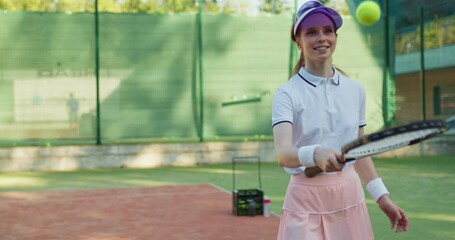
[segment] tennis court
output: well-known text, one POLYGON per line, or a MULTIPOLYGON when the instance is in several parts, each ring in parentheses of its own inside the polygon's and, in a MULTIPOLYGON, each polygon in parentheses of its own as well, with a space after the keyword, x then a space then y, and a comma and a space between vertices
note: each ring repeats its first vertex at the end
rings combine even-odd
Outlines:
MULTIPOLYGON (((252 217, 236 217, 231 214, 231 194, 223 191, 213 186, 218 186, 224 189, 232 189, 232 164, 208 164, 190 167, 165 167, 149 169, 107 169, 61 172, 53 171, 12 172, 0 174, 0 214, 7 217, 0 218, 0 236, 13 232, 13 226, 23 226, 22 232, 15 230, 20 236, 37 230, 37 225, 43 230, 53 229, 60 232, 60 228, 71 230, 73 233, 84 234, 73 229, 86 229, 91 232, 89 226, 97 225, 122 228, 127 222, 120 219, 130 220, 132 224, 152 221, 160 225, 160 216, 150 216, 158 210, 148 203, 159 201, 160 192, 168 192, 173 189, 179 189, 180 193, 185 193, 185 199, 181 200, 182 194, 162 196, 167 199, 172 199, 164 204, 167 209, 180 204, 186 204, 188 199, 198 199, 198 205, 184 205, 185 211, 188 207, 197 214, 185 230, 198 229, 193 227, 193 222, 209 211, 211 215, 207 216, 206 224, 214 224, 220 219, 223 223, 223 228, 230 228, 232 237, 237 230, 245 234, 243 226, 245 220, 252 229, 257 221, 267 221, 259 225, 271 226, 267 228, 259 227, 259 231, 272 239, 276 239, 276 232, 278 225, 278 217, 266 218, 260 216, 252 217), (63 210, 63 220, 57 222, 57 227, 47 226, 39 221, 52 218, 55 210, 63 210), (210 208, 201 210, 202 197, 214 194, 218 199, 210 208), (79 209, 70 227, 60 223, 73 213, 72 208, 79 209), (194 193, 188 186, 203 186, 201 193, 194 193), (41 206, 55 206, 51 211, 41 206), (29 209, 40 210, 33 215, 29 209), (24 218, 24 225, 18 218, 24 218), (155 193, 154 189, 164 189, 155 193), (134 207, 125 210, 124 206, 134 207), (139 202, 134 205, 133 200, 139 202)), ((377 240, 406 240, 410 239, 423 240, 443 240, 454 239, 455 233, 453 226, 455 222, 455 174, 454 156, 437 156, 433 157, 411 157, 395 159, 375 159, 375 164, 392 195, 407 212, 412 224, 409 231, 398 235, 389 228, 388 220, 370 197, 366 196, 375 235, 377 240)), ((262 183, 264 194, 269 196, 272 201, 272 212, 278 215, 281 211, 289 176, 274 163, 262 163, 262 183)), ((247 183, 257 184, 257 164, 252 163, 239 166, 239 186, 243 187, 247 183)), ((168 232, 167 228, 174 229, 174 225, 161 226, 158 230, 168 232)), ((154 229, 152 225, 146 229, 154 229)), ((242 239, 258 239, 245 237, 242 239)), ((174 222, 180 220, 175 217, 174 222)), ((165 210, 168 215, 171 211, 165 210)))
POLYGON ((233 216, 232 211, 232 199, 231 194, 213 185, 207 184, 167 186, 143 188, 67 191, 41 192, 18 192, 0 193, 0 239, 4 240, 61 239, 76 240, 99 239, 121 240, 132 239, 202 239, 215 239, 219 240, 240 239, 259 239, 267 240, 276 239, 279 217, 275 215, 268 217, 258 216, 233 216))
MULTIPOLYGON (((120 239, 171 240, 192 239, 276 239, 280 214, 290 177, 276 164, 271 119, 272 97, 277 88, 287 81, 301 53, 288 35, 300 1, 284 0, 84 0, 32 1, 0 0, 0 144, 0 240, 71 239, 79 240, 120 239), (232 215, 232 171, 231 158, 237 156, 260 156, 264 194, 272 199, 272 216, 239 217, 232 215)), ((343 24, 337 37, 337 49, 333 56, 333 64, 366 88, 366 134, 421 120, 451 120, 451 126, 455 126, 455 6, 452 0, 374 0, 382 7, 379 22, 370 26, 360 24, 356 16, 356 7, 365 0, 328 0, 322 2, 342 14, 343 24)), ((409 231, 398 235, 388 228, 389 221, 367 193, 367 203, 376 240, 440 240, 455 239, 455 131, 452 127, 449 132, 424 144, 389 152, 373 159, 378 171, 392 194, 393 200, 407 211, 411 224, 409 231)), ((256 187, 258 166, 247 161, 239 171, 239 179, 256 187)))

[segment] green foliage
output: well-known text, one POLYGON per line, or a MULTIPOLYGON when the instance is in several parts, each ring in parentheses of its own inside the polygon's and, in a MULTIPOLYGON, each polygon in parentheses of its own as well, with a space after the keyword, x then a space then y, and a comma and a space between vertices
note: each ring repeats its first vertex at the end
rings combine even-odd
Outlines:
MULTIPOLYGON (((98 0, 98 8, 100 12, 127 13, 154 13, 177 12, 187 12, 196 11, 197 7, 194 0, 125 0, 121 1, 115 0, 98 0)), ((19 11, 48 12, 94 12, 95 8, 95 0, 58 0, 60 1, 52 0, 0 0, 0 9, 19 11)), ((206 1, 207 8, 217 11, 216 4, 212 1, 206 1)))
POLYGON ((211 12, 219 12, 220 9, 218 5, 214 2, 206 2, 204 6, 206 10, 206 11, 211 12))
POLYGON ((195 9, 196 5, 194 4, 193 0, 167 0, 165 4, 166 7, 168 11, 173 12, 184 12, 190 10, 195 9))
MULTIPOLYGON (((424 32, 425 49, 430 49, 442 47, 451 45, 455 44, 455 15, 432 20, 425 23, 424 32)), ((395 40, 395 48, 397 54, 402 54, 420 51, 420 27, 415 27, 410 31, 404 32, 398 34, 395 40)))
MULTIPOLYGON (((198 9, 199 0, 98 0, 98 8, 100 12, 125 13, 167 13, 190 12, 196 12, 198 9)), ((52 12, 94 12, 94 8, 95 0, 0 0, 0 9, 19 11, 52 12)), ((223 6, 220 5, 217 0, 202 0, 204 7, 204 11, 218 13, 236 13, 245 11, 244 8, 248 1, 240 0, 227 0, 223 1, 223 6)), ((293 12, 293 6, 289 2, 284 0, 259 0, 259 10, 263 12, 279 14, 285 12, 293 12)), ((331 7, 331 0, 322 0, 326 5, 331 7)), ((345 11, 342 9, 336 9, 339 11, 345 11)))
POLYGON ((54 2, 53 0, 1 0, 0 5, 3 9, 10 10, 34 11, 42 11, 40 12, 49 11, 53 11, 52 6, 53 8, 54 2))
MULTIPOLYGON (((196 12, 198 9, 199 0, 110 0, 98 0, 98 8, 100 12, 127 13, 168 13, 191 12, 196 12)), ((19 11, 50 12, 94 12, 95 8, 95 0, 18 0, 0 0, 0 9, 19 11)), ((204 7, 204 11, 210 12, 234 13, 237 11, 244 11, 246 1, 238 0, 226 0, 223 6, 219 5, 216 0, 203 0, 204 7)), ((260 10, 264 12, 276 13, 280 13, 293 10, 284 8, 283 0, 260 0, 260 10)))
MULTIPOLYGON (((116 5, 116 0, 103 0, 98 2, 98 8, 99 12, 104 12, 121 13, 122 11, 121 5, 117 4, 116 5)), ((86 10, 81 9, 81 12, 85 11, 90 12, 94 12, 94 5, 92 4, 88 4, 85 6, 87 6, 86 10)))
POLYGON ((278 14, 286 12, 292 13, 294 11, 294 7, 293 6, 284 4, 285 1, 279 0, 264 0, 263 5, 262 3, 261 10, 264 12, 273 13, 278 14))
POLYGON ((12 0, 0 0, 0 9, 13 9, 14 5, 12 2, 12 0))

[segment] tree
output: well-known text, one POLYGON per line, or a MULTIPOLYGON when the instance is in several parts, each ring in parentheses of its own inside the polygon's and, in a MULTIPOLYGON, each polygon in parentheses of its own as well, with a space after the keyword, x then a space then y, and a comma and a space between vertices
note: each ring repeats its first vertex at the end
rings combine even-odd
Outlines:
POLYGON ((18 0, 16 6, 18 6, 21 8, 17 10, 20 10, 27 11, 42 12, 46 12, 53 11, 54 1, 52 0, 18 0))
POLYGON ((4 9, 9 10, 13 8, 14 7, 14 3, 13 5, 12 0, 0 0, 0 9, 4 9))
MULTIPOLYGON (((126 13, 141 13, 192 12, 197 12, 198 8, 199 0, 98 0, 98 10, 101 12, 126 13)), ((10 10, 40 12, 94 12, 96 0, 0 0, 0 9, 10 10)), ((243 12, 242 7, 252 0, 202 0, 204 7, 204 11, 209 12, 213 12, 234 13, 243 12)), ((274 13, 281 13, 285 11, 290 11, 291 9, 286 8, 284 2, 288 3, 288 0, 258 0, 260 4, 260 11, 274 13)))

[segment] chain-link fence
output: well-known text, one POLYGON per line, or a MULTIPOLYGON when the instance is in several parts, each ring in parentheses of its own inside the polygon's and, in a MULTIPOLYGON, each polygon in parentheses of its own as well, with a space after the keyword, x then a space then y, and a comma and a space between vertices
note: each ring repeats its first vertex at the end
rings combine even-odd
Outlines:
MULTIPOLYGON (((199 8, 199 12, 168 13, 47 12, 0 11, 0 46, 2 53, 0 60, 0 145, 5 146, 63 144, 90 144, 140 142, 222 141, 269 140, 272 135, 270 115, 271 97, 277 87, 289 79, 289 70, 296 60, 296 51, 289 38, 293 11, 261 12, 254 11, 238 13, 221 10, 217 14, 199 8)), ((426 69, 445 69, 427 73, 425 96, 420 89, 419 22, 406 25, 399 24, 397 10, 403 5, 380 2, 384 12, 380 22, 370 27, 360 26, 352 15, 360 0, 336 1, 331 4, 342 4, 338 11, 345 13, 343 26, 338 33, 338 44, 333 63, 366 86, 367 92, 367 131, 376 130, 395 121, 402 122, 422 118, 422 102, 426 102, 428 117, 441 117, 453 114, 453 80, 449 77, 455 64, 449 50, 454 48, 454 12, 424 21, 426 69), (432 74, 439 75, 441 71, 448 75, 432 81, 432 74)))

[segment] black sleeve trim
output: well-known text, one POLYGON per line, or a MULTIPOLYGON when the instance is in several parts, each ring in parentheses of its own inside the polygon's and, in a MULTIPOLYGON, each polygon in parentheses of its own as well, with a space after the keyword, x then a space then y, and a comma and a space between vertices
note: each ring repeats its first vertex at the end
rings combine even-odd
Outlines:
POLYGON ((287 122, 291 124, 292 126, 292 122, 290 121, 282 121, 278 122, 274 124, 273 124, 272 128, 277 125, 281 123, 287 122))

